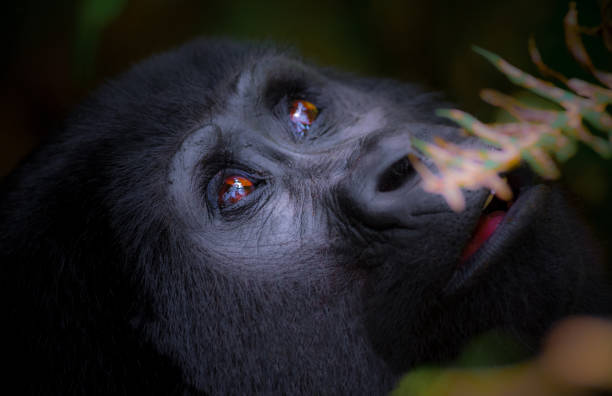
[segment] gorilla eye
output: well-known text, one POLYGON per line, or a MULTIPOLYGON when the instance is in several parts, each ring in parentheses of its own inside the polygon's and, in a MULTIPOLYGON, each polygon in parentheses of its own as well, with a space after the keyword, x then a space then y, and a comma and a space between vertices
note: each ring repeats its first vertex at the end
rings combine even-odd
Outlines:
POLYGON ((290 110, 290 119, 293 125, 294 129, 300 137, 304 136, 311 125, 316 119, 319 112, 318 108, 313 104, 305 100, 295 100, 291 103, 290 110))
POLYGON ((221 207, 234 204, 254 191, 254 186, 252 181, 242 176, 235 176, 226 177, 218 194, 219 203, 221 207))

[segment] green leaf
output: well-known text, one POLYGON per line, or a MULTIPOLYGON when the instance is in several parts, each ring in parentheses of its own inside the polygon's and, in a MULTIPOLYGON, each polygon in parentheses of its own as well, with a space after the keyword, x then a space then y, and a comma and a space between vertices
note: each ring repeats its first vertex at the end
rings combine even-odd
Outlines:
POLYGON ((126 4, 126 0, 82 0, 78 11, 76 27, 76 34, 74 48, 74 60, 73 62, 74 74, 77 79, 84 81, 91 79, 95 71, 95 60, 101 33, 106 27, 120 15, 126 4))

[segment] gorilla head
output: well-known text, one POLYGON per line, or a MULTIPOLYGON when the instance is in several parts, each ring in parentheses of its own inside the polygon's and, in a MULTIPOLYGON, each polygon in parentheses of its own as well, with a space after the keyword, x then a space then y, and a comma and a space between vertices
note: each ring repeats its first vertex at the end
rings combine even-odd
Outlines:
POLYGON ((381 394, 391 389, 400 374, 417 364, 451 360, 467 340, 488 329, 502 328, 532 347, 553 320, 572 313, 601 313, 606 306, 598 261, 581 226, 555 187, 537 183, 525 171, 510 175, 518 197, 510 209, 498 202, 482 210, 488 191, 468 192, 466 211, 454 214, 440 197, 425 193, 407 159, 412 135, 428 140, 437 135, 466 146, 479 143, 459 136, 457 129, 432 115, 441 103, 413 86, 385 80, 360 78, 309 65, 293 55, 269 46, 200 41, 146 61, 100 89, 74 113, 63 132, 44 145, 4 183, 0 207, 0 257, 5 318, 4 357, 13 366, 5 382, 43 394, 381 394), (502 224, 470 257, 460 259, 480 221, 495 210, 502 224))

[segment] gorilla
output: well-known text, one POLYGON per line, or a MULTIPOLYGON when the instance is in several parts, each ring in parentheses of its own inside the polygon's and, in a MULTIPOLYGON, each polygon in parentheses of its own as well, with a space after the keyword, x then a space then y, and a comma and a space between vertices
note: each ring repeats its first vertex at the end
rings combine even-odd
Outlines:
POLYGON ((486 206, 491 191, 466 191, 467 210, 453 213, 441 197, 426 193, 407 158, 411 136, 430 141, 435 135, 468 147, 482 144, 458 133, 458 128, 435 116, 434 109, 445 106, 438 97, 415 86, 388 80, 360 77, 313 65, 292 52, 269 44, 211 40, 198 40, 140 63, 84 100, 60 130, 3 181, 0 202, 0 254, 2 287, 4 386, 24 394, 95 395, 334 394, 386 394, 406 371, 419 364, 450 362, 473 337, 491 329, 502 329, 533 350, 553 322, 572 314, 606 315, 612 305, 599 250, 559 187, 538 179, 525 169, 508 174, 516 199, 509 204, 495 199, 486 206))

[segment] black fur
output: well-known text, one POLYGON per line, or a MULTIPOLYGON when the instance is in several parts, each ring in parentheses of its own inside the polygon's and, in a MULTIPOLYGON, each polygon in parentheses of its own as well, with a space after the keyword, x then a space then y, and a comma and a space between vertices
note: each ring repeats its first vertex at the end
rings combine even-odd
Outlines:
POLYGON ((336 394, 382 394, 391 389, 399 375, 418 363, 448 361, 475 335, 492 328, 504 329, 533 347, 552 322, 571 313, 604 313, 607 307, 598 260, 581 225, 555 187, 544 187, 546 200, 505 234, 485 271, 455 293, 444 293, 460 254, 476 223, 486 191, 468 193, 468 209, 459 214, 451 212, 441 198, 422 192, 417 175, 405 169, 396 186, 379 187, 384 173, 410 151, 408 136, 459 138, 456 128, 432 116, 435 108, 442 106, 432 95, 398 82, 360 78, 312 66, 290 53, 268 46, 199 41, 141 63, 116 80, 107 84, 75 111, 65 130, 46 143, 4 182, 0 203, 0 251, 4 335, 1 358, 12 367, 4 373, 3 388, 23 390, 19 394, 336 394), (220 208, 215 199, 220 176, 238 173, 258 180, 256 191, 232 207, 220 208), (296 138, 289 125, 286 101, 297 98, 309 99, 322 111, 305 139, 296 138))

